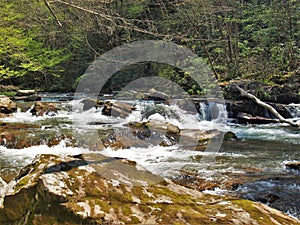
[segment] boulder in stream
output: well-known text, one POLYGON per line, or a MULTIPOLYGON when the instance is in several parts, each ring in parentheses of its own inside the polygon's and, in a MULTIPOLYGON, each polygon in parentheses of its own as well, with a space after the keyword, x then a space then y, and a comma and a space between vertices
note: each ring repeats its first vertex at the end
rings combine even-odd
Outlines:
POLYGON ((62 157, 51 155, 40 155, 33 162, 22 170, 15 180, 10 183, 1 197, 0 204, 0 224, 27 224, 63 224, 67 225, 84 224, 217 224, 300 224, 297 220, 290 217, 277 210, 271 208, 262 204, 230 197, 205 194, 176 184, 144 170, 134 162, 125 159, 115 158, 108 158, 101 155, 81 155, 73 157, 62 157))
POLYGON ((102 110, 102 114, 107 116, 111 116, 124 118, 128 116, 132 111, 136 110, 136 107, 130 104, 122 102, 114 102, 106 101, 104 105, 102 110))
POLYGON ((17 94, 15 95, 20 96, 29 96, 37 93, 37 91, 35 90, 23 90, 19 89, 18 91, 17 89, 17 94))
POLYGON ((41 100, 41 98, 38 94, 34 94, 32 95, 16 96, 13 97, 14 100, 19 101, 24 101, 28 102, 37 101, 41 100))
POLYGON ((103 105, 105 103, 101 100, 94 99, 89 98, 85 99, 84 99, 80 102, 83 103, 83 110, 86 111, 94 107, 97 108, 103 105))
POLYGON ((17 106, 15 102, 12 101, 9 97, 1 95, 0 98, 0 113, 7 114, 9 114, 16 111, 17 110, 17 106))
POLYGON ((285 167, 289 169, 292 169, 300 171, 300 162, 287 162, 286 164, 285 162, 285 167))
POLYGON ((58 109, 53 103, 41 102, 37 101, 39 102, 35 102, 31 110, 29 111, 33 114, 31 115, 39 116, 50 115, 48 116, 54 115, 58 113, 58 109))

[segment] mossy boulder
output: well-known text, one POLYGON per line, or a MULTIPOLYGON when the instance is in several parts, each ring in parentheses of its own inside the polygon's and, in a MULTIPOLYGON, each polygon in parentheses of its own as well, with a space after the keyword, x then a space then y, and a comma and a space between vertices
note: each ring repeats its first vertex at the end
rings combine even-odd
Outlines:
POLYGON ((0 224, 35 224, 63 224, 67 225, 76 224, 265 224, 300 224, 298 221, 276 210, 264 205, 245 200, 229 197, 210 195, 178 185, 148 172, 134 162, 125 159, 115 158, 108 158, 101 155, 91 154, 71 157, 62 157, 51 155, 42 155, 37 157, 32 164, 23 169, 17 178, 8 184, 5 193, 0 199, 0 224))

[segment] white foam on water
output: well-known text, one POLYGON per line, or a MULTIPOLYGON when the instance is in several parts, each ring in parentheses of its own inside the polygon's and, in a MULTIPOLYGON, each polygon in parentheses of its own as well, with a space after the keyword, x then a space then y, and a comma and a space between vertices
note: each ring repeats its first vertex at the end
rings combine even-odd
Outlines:
POLYGON ((258 126, 248 126, 232 127, 231 130, 235 133, 236 133, 239 138, 262 139, 260 140, 276 140, 289 141, 295 143, 300 143, 300 134, 299 132, 295 132, 291 130, 279 128, 274 126, 274 125, 269 126, 265 125, 262 125, 258 126))
POLYGON ((117 151, 109 148, 106 149, 101 152, 103 155, 111 157, 117 157, 126 158, 135 161, 139 164, 144 167, 148 170, 158 175, 168 176, 181 169, 187 164, 199 164, 191 161, 191 157, 198 153, 194 151, 183 150, 179 149, 178 146, 165 147, 159 146, 152 146, 147 148, 134 148, 118 150, 117 151))
POLYGON ((14 112, 10 117, 2 118, 1 117, 1 121, 5 122, 18 123, 32 123, 49 119, 53 118, 70 119, 72 118, 72 116, 69 112, 65 111, 60 111, 56 114, 51 115, 35 116, 31 115, 30 109, 25 112, 14 112))
MULTIPOLYGON (((46 145, 32 146, 27 148, 19 149, 8 149, 4 146, 0 146, 0 153, 1 157, 6 159, 11 164, 16 163, 20 163, 24 166, 31 163, 32 161, 37 155, 42 154, 64 155, 76 155, 84 153, 89 153, 93 152, 87 149, 74 147, 68 147, 67 148, 66 143, 63 139, 59 144, 51 147, 49 147, 46 145)), ((19 165, 14 165, 17 166, 19 165)))

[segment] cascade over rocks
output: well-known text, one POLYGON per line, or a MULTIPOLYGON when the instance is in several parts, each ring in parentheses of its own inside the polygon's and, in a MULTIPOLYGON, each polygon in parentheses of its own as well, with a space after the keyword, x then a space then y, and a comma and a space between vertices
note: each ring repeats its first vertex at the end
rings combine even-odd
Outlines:
MULTIPOLYGON (((105 147, 109 147, 115 149, 125 149, 133 147, 146 147, 158 145, 166 147, 178 144, 180 144, 182 148, 193 150, 197 150, 201 151, 205 150, 209 140, 214 137, 215 137, 221 133, 217 130, 205 131, 189 129, 182 129, 168 122, 164 123, 159 122, 151 120, 145 122, 132 122, 127 124, 121 128, 117 131, 112 129, 110 130, 98 130, 98 137, 102 142, 105 147)), ((95 148, 95 150, 99 150, 99 148, 95 148)), ((102 148, 100 145, 100 149, 102 148)))
POLYGON ((296 225, 300 222, 276 210, 262 204, 230 197, 210 195, 175 184, 158 176, 141 169, 136 163, 125 159, 115 158, 108 158, 101 155, 92 154, 70 157, 62 157, 51 155, 40 155, 31 164, 24 168, 16 179, 8 184, 0 197, 0 224, 22 224, 27 225, 32 224, 36 225, 41 224, 63 224, 67 225, 84 224, 204 224, 292 224, 296 225))

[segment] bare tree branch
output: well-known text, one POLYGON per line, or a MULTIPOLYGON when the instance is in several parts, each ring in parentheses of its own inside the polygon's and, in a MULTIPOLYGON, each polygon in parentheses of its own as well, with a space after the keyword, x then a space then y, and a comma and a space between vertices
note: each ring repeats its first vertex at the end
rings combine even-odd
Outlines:
MULTIPOLYGON (((92 10, 67 2, 60 0, 54 0, 56 1, 52 1, 52 4, 56 3, 60 3, 68 6, 69 7, 83 11, 100 17, 101 18, 107 21, 108 21, 116 27, 125 29, 129 29, 134 31, 151 35, 158 37, 167 37, 169 36, 160 34, 156 31, 152 31, 140 28, 131 22, 139 22, 144 24, 146 23, 151 25, 149 26, 152 26, 151 21, 147 20, 140 20, 134 19, 130 20, 116 15, 112 15, 114 16, 108 14, 102 13, 92 10)), ((50 7, 49 2, 46 1, 48 0, 45 0, 45 2, 50 11, 51 8, 48 7, 50 7)), ((56 19, 57 19, 57 17, 52 10, 51 11, 51 12, 56 19)), ((154 30, 154 27, 152 27, 152 30, 154 30)))
POLYGON ((45 3, 47 7, 57 22, 60 27, 62 27, 62 24, 52 9, 48 1, 46 0, 44 0, 45 3))
POLYGON ((277 119, 281 122, 287 123, 293 127, 299 127, 300 125, 293 122, 289 120, 287 120, 276 111, 278 110, 275 109, 270 105, 262 101, 255 96, 249 93, 248 93, 237 85, 235 85, 238 90, 240 91, 241 95, 249 98, 253 100, 259 105, 267 109, 276 116, 277 119))

